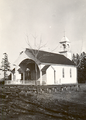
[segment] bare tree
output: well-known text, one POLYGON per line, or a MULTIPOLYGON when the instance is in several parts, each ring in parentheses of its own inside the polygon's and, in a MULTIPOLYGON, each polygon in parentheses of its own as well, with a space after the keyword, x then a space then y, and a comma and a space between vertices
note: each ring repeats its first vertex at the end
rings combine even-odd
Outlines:
POLYGON ((27 36, 26 34, 26 38, 27 42, 26 40, 28 47, 29 45, 29 49, 33 56, 34 56, 35 62, 35 66, 36 78, 35 83, 37 86, 37 81, 36 83, 37 79, 37 65, 36 60, 38 59, 38 55, 40 50, 41 49, 46 46, 46 44, 42 44, 42 37, 40 37, 40 40, 38 45, 37 42, 37 36, 32 35, 32 36, 34 40, 34 45, 35 49, 33 48, 29 40, 28 34, 27 36))

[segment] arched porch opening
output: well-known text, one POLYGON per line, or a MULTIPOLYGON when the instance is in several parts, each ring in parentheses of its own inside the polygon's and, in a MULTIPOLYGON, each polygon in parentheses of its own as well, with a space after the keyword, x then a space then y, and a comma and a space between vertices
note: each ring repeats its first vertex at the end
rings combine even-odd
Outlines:
POLYGON ((35 63, 36 62, 30 59, 26 59, 24 60, 19 64, 20 68, 20 70, 21 78, 22 82, 27 82, 34 81, 34 82, 38 80, 39 80, 40 76, 40 71, 37 64, 35 63))

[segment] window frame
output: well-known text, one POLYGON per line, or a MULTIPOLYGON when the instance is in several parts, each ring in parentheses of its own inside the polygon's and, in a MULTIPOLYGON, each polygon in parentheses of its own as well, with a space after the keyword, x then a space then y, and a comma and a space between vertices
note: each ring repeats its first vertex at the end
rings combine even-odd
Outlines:
POLYGON ((62 70, 62 76, 64 79, 65 76, 64 67, 62 70))
POLYGON ((70 67, 70 78, 72 78, 72 69, 70 67))

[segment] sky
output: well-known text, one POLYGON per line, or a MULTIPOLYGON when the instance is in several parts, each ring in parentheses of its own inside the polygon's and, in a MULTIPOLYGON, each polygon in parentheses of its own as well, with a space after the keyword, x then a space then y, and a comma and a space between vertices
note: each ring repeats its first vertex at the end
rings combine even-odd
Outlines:
POLYGON ((56 53, 58 53, 59 50, 58 49, 59 43, 63 36, 64 36, 64 32, 65 30, 65 34, 70 41, 71 43, 71 49, 72 53, 81 53, 82 51, 86 52, 86 47, 85 49, 86 43, 86 0, 0 0, 0 62, 1 60, 4 52, 8 54, 8 58, 10 63, 13 64, 16 60, 19 55, 19 53, 27 47, 29 47, 27 43, 28 40, 32 46, 35 46, 35 44, 39 44, 41 39, 42 42, 41 43, 42 45, 46 44, 43 49, 48 51, 52 51, 54 48, 56 53))

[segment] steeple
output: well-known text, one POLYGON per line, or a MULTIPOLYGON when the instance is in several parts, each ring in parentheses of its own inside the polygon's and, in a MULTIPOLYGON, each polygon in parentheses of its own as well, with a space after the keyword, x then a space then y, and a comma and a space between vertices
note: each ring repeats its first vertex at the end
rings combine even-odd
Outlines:
POLYGON ((70 43, 69 39, 65 36, 65 33, 64 35, 60 42, 59 41, 60 45, 60 49, 59 53, 70 59, 71 59, 71 50, 70 43))

